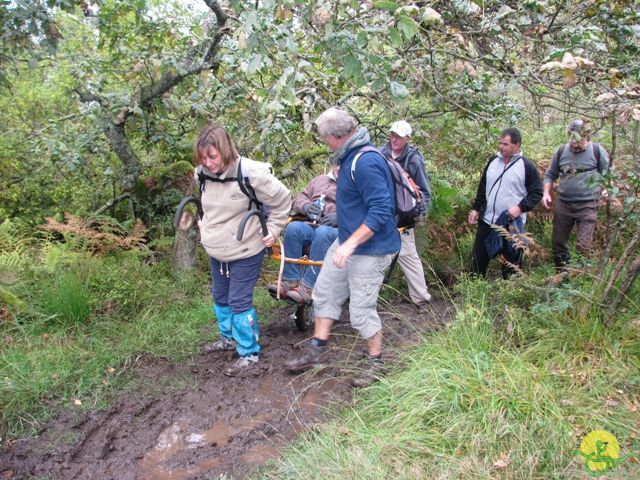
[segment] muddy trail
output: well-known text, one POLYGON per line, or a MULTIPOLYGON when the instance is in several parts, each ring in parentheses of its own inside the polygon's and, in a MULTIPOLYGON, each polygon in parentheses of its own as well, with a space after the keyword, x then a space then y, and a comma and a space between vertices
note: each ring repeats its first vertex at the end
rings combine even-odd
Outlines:
MULTIPOLYGON (((299 333, 289 315, 294 311, 290 305, 282 304, 270 311, 271 323, 263 327, 261 342, 263 346, 259 365, 240 377, 230 378, 223 375, 223 365, 232 360, 233 352, 202 354, 175 366, 160 358, 144 356, 138 360, 133 391, 119 394, 107 409, 83 411, 64 410, 50 419, 35 438, 16 439, 7 450, 0 450, 0 479, 46 478, 51 479, 184 480, 216 478, 225 472, 232 478, 244 478, 269 460, 278 456, 285 445, 306 429, 328 420, 335 408, 349 404, 354 397, 349 382, 362 359, 365 342, 357 337, 344 317, 333 330, 332 365, 296 376, 283 371, 282 363, 306 345, 313 330, 299 333)), ((419 340, 419 336, 451 319, 449 303, 435 299, 428 312, 418 312, 409 304, 379 305, 385 336, 385 361, 392 367, 399 350, 419 340)))

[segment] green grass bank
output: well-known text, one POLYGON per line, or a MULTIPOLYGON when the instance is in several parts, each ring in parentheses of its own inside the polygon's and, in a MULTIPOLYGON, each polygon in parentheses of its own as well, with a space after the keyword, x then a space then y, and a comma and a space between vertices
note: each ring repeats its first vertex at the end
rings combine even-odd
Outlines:
MULTIPOLYGON (((285 451, 283 459, 259 474, 259 478, 288 479, 472 479, 481 478, 536 479, 569 479, 590 478, 576 451, 587 433, 600 428, 614 434, 624 453, 639 449, 636 440, 640 432, 640 323, 636 312, 624 312, 609 328, 596 315, 576 319, 576 303, 564 301, 574 296, 570 288, 556 290, 549 303, 541 303, 525 284, 466 280, 458 286, 456 320, 445 329, 425 338, 421 345, 405 355, 400 363, 388 377, 361 394, 355 406, 341 413, 335 422, 307 433, 304 438, 285 451)), ((608 472, 606 478, 640 478, 640 465, 632 458, 608 472)))

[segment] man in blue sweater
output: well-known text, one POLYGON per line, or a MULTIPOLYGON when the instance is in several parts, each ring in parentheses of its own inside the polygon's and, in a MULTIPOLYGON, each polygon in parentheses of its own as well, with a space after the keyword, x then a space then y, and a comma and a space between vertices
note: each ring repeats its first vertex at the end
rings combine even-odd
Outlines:
POLYGON ((292 372, 299 372, 327 362, 327 346, 332 326, 340 317, 342 304, 349 298, 349 309, 351 325, 366 339, 369 358, 362 375, 352 379, 351 384, 356 387, 366 386, 374 380, 383 367, 381 355, 382 345, 382 327, 376 306, 385 271, 400 248, 400 240, 396 226, 393 182, 384 158, 376 151, 359 152, 363 146, 372 146, 367 129, 357 128, 355 119, 345 111, 330 107, 315 120, 318 134, 333 152, 333 162, 340 166, 340 172, 351 172, 351 163, 358 157, 353 175, 341 173, 338 177, 336 195, 338 238, 330 247, 312 293, 315 317, 314 337, 306 350, 298 357, 285 362, 285 368, 292 372))

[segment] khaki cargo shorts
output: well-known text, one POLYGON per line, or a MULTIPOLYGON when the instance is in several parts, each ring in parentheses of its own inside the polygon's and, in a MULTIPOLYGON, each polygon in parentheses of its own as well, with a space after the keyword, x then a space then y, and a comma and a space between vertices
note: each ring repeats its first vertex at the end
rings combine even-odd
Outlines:
POLYGON ((367 340, 381 330, 381 322, 376 309, 379 291, 383 283, 385 271, 389 266, 395 254, 369 255, 352 255, 348 260, 345 268, 339 269, 333 262, 333 253, 339 245, 337 238, 328 250, 321 270, 312 293, 315 317, 339 320, 343 303, 350 298, 349 309, 351 325, 367 340))

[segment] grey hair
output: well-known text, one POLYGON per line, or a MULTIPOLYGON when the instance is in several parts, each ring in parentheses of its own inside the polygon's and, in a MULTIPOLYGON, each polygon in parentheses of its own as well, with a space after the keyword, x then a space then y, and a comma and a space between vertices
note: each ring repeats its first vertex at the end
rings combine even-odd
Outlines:
POLYGON ((331 107, 318 116, 314 123, 317 127, 317 131, 321 138, 331 135, 337 138, 342 138, 352 133, 356 127, 356 120, 351 115, 344 111, 335 107, 331 107))

